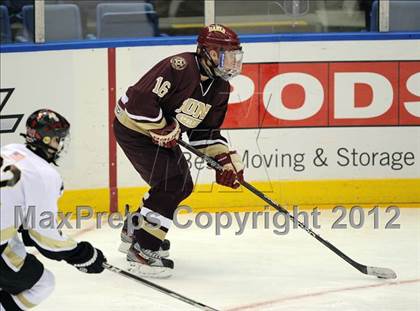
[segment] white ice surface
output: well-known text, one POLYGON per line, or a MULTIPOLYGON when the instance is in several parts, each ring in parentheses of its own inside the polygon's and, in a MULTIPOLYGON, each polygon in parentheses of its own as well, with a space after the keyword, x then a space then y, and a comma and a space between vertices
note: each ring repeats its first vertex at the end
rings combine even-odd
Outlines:
MULTIPOLYGON (((382 280, 362 274, 345 262, 302 229, 292 229, 285 235, 274 234, 273 213, 269 219, 269 229, 264 229, 264 220, 261 215, 256 229, 251 228, 252 214, 244 234, 236 236, 238 229, 234 218, 231 230, 222 230, 221 235, 216 236, 214 224, 208 230, 200 229, 194 224, 188 229, 171 228, 168 237, 171 241, 171 257, 175 262, 174 274, 170 279, 160 280, 149 279, 158 284, 220 310, 367 310, 420 310, 420 209, 401 209, 401 214, 396 223, 402 224, 400 229, 383 229, 392 214, 386 214, 382 209, 379 215, 380 229, 373 229, 373 216, 366 216, 365 225, 360 229, 330 229, 338 215, 321 210, 319 234, 355 260, 363 264, 391 268, 398 273, 397 280, 382 280)), ((81 273, 66 263, 42 259, 46 267, 56 275, 56 288, 52 295, 37 308, 41 310, 79 311, 90 310, 127 310, 196 310, 195 308, 140 284, 108 271, 97 276, 81 273)), ((119 231, 104 225, 103 229, 79 232, 75 239, 89 241, 104 251, 110 263, 125 268, 125 256, 118 252, 119 231)), ((181 221, 194 220, 195 215, 184 215, 181 221)), ((283 218, 279 218, 279 223, 283 223, 283 218)), ((84 227, 93 226, 91 222, 84 227)), ((69 234, 76 233, 70 229, 69 234)))

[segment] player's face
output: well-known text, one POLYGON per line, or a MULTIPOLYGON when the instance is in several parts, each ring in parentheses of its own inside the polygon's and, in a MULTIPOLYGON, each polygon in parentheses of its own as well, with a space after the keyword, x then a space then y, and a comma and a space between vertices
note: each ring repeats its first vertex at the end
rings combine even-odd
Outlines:
POLYGON ((55 136, 56 137, 53 137, 50 144, 48 145, 55 149, 59 150, 60 146, 60 141, 59 137, 55 136))
POLYGON ((236 50, 221 50, 218 55, 216 64, 218 64, 218 67, 216 69, 217 74, 224 80, 229 80, 234 77, 240 74, 242 67, 243 52, 240 48, 236 50))
POLYGON ((53 152, 58 156, 64 149, 67 149, 67 146, 69 142, 69 135, 68 135, 65 137, 61 138, 57 136, 53 137, 49 146, 53 148, 57 152, 53 152))
POLYGON ((219 66, 221 66, 229 70, 233 70, 239 68, 241 68, 242 63, 243 53, 241 50, 233 50, 231 51, 224 51, 220 53, 220 61, 219 66))

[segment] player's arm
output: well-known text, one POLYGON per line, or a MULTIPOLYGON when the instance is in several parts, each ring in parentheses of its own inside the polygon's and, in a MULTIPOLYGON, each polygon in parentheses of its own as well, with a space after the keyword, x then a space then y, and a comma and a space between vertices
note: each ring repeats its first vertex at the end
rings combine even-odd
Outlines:
POLYGON ((133 130, 152 137, 155 143, 165 147, 172 147, 165 144, 179 137, 180 129, 178 122, 175 120, 168 120, 164 117, 162 109, 160 105, 161 101, 171 96, 175 89, 180 78, 184 73, 173 69, 171 65, 170 59, 165 59, 152 68, 149 72, 144 75, 137 84, 129 88, 126 93, 122 96, 116 109, 116 115, 120 123, 133 130))
POLYGON ((214 107, 212 113, 206 117, 207 119, 205 123, 206 128, 201 129, 199 128, 188 131, 189 141, 191 145, 207 155, 215 159, 223 167, 223 171, 216 171, 216 182, 218 183, 235 189, 239 187, 239 183, 236 181, 243 181, 243 175, 244 165, 239 155, 235 150, 229 150, 227 140, 222 135, 220 129, 226 114, 228 96, 224 100, 224 104, 214 107))
POLYGON ((228 143, 226 139, 221 135, 220 129, 203 129, 197 128, 199 129, 193 129, 188 131, 188 135, 190 144, 197 149, 209 156, 214 158, 217 155, 221 153, 228 152, 229 150, 228 143))
POLYGON ((30 219, 35 221, 28 221, 28 227, 20 229, 25 244, 30 244, 36 247, 41 254, 48 258, 59 261, 63 260, 79 269, 80 271, 90 273, 98 273, 103 271, 102 263, 107 261, 101 251, 93 247, 90 243, 85 241, 78 242, 57 229, 57 201, 59 194, 54 192, 54 190, 42 180, 38 180, 35 182, 31 182, 29 187, 24 187, 25 197, 27 200, 27 215, 31 215, 30 219))

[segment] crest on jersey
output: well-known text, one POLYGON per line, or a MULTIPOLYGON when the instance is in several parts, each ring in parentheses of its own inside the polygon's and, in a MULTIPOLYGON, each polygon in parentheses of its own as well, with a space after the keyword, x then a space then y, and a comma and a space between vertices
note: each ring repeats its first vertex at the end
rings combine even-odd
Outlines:
POLYGON ((176 118, 180 123, 189 128, 194 128, 198 126, 204 119, 210 110, 212 106, 204 103, 192 98, 188 98, 183 102, 181 107, 178 108, 174 111, 177 113, 176 118))
POLYGON ((172 68, 174 68, 176 70, 182 70, 186 68, 187 66, 187 62, 184 57, 178 56, 173 56, 170 61, 172 68))

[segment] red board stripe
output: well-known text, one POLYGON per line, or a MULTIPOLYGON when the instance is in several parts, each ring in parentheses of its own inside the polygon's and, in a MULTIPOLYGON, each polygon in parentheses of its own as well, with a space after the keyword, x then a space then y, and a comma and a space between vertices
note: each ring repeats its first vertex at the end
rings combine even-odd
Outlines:
POLYGON ((110 213, 118 211, 118 199, 117 176, 117 169, 116 140, 113 131, 113 127, 114 111, 116 103, 116 52, 115 48, 108 48, 108 105, 109 106, 108 117, 109 143, 109 179, 110 201, 110 213))

